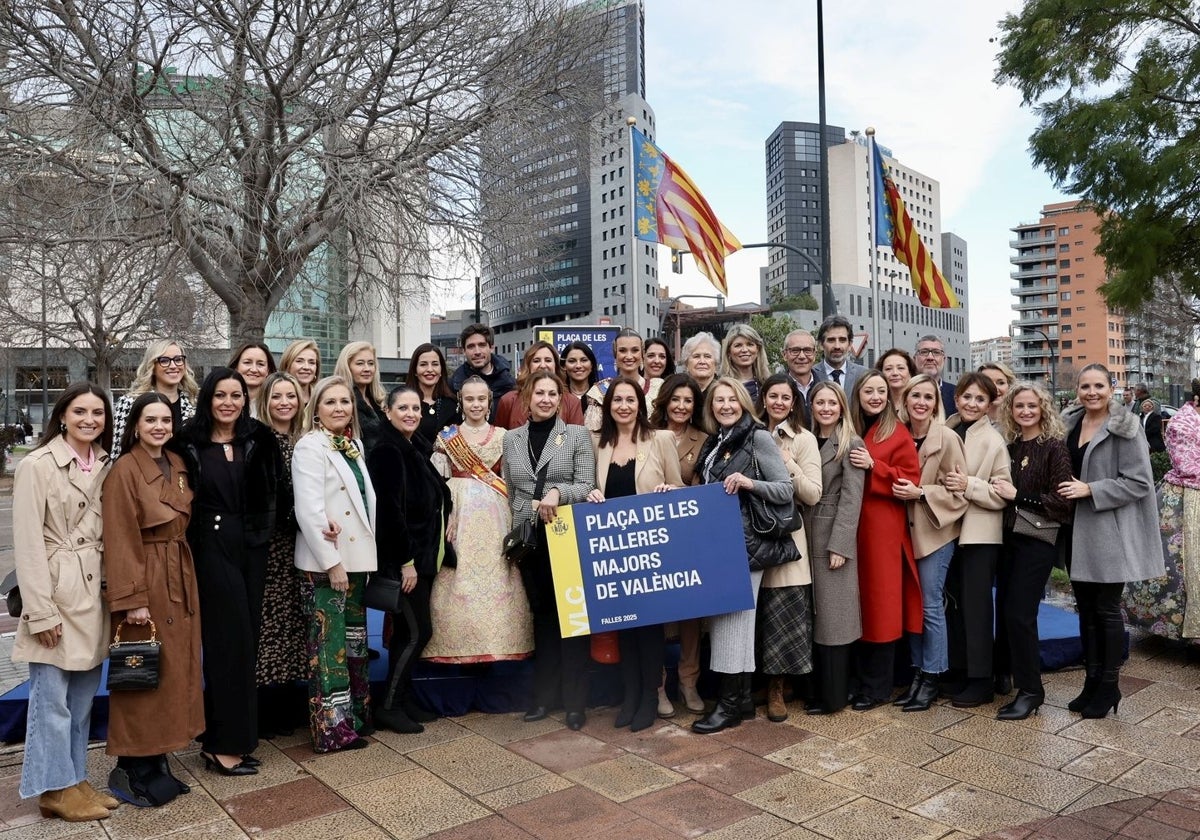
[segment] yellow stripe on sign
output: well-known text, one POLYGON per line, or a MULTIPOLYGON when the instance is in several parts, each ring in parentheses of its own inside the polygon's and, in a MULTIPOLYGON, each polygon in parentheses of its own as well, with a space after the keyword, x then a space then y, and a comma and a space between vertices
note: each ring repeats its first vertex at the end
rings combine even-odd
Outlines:
POLYGON ((573 506, 559 506, 556 519, 545 528, 551 564, 555 596, 562 637, 589 635, 591 631, 584 591, 580 556, 575 527, 573 506))

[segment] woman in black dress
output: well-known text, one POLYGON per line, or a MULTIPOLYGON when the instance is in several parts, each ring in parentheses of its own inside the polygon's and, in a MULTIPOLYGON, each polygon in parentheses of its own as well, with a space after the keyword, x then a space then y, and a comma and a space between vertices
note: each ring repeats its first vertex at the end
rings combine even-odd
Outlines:
POLYGON ((463 422, 456 397, 449 385, 446 362, 441 349, 430 343, 420 345, 414 350, 406 377, 405 386, 416 391, 420 396, 421 416, 418 431, 424 439, 432 445, 440 431, 450 425, 463 422))
POLYGON ((249 757, 258 744, 255 670, 268 548, 274 530, 279 483, 283 469, 280 449, 271 430, 249 416, 246 385, 241 375, 228 368, 216 368, 207 376, 199 394, 196 415, 171 442, 185 460, 195 494, 192 519, 188 531, 198 582, 201 613, 206 731, 199 738, 206 767, 224 775, 252 775, 258 761, 249 757))

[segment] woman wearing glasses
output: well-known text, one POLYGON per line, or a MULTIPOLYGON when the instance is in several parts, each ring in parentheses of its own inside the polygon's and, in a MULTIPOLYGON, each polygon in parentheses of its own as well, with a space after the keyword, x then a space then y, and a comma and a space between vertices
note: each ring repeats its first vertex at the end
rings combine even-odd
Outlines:
POLYGON ((128 392, 119 399, 114 406, 114 439, 112 457, 114 461, 120 453, 120 443, 132 405, 140 395, 152 391, 159 393, 167 398, 171 407, 173 429, 179 429, 184 421, 191 419, 195 412, 194 401, 199 390, 191 369, 187 364, 187 358, 177 341, 165 339, 151 344, 146 350, 136 372, 135 379, 128 392))

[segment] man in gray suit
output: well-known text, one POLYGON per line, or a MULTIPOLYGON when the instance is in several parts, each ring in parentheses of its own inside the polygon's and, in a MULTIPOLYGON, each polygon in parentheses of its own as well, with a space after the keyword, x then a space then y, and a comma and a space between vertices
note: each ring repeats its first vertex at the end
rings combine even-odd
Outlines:
POLYGON ((853 336, 852 325, 846 317, 841 315, 832 315, 825 319, 819 327, 817 338, 823 352, 823 360, 813 368, 813 377, 818 381, 832 381, 841 386, 848 398, 852 395, 855 383, 869 369, 851 360, 850 349, 853 336))

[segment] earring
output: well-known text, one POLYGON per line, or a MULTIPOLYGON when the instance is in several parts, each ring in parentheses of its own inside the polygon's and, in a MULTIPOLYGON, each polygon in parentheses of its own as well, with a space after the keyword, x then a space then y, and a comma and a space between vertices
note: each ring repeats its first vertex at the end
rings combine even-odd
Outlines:
POLYGON ((65 434, 67 430, 65 423, 60 422, 60 432, 61 434, 65 434))
POLYGON ((133 436, 134 440, 140 440, 140 434, 135 431, 133 436))

